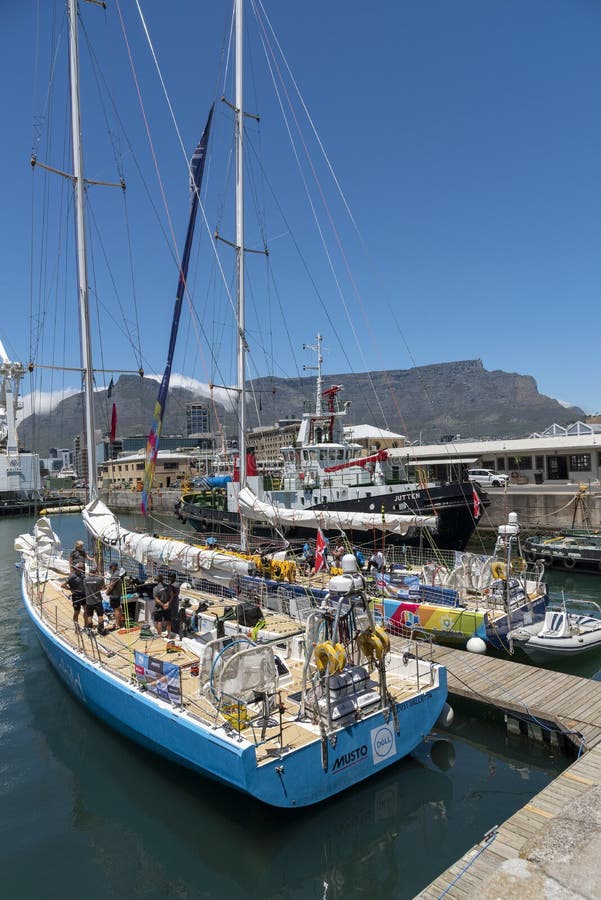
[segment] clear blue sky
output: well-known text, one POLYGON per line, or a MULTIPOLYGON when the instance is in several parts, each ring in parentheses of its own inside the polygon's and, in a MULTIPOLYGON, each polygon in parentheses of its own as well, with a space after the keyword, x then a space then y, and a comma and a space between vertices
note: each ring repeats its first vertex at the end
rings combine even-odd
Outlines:
MULTIPOLYGON (((480 357, 485 367, 533 375, 541 392, 596 412, 601 276, 601 4, 592 0, 389 0, 371 3, 313 0, 298 3, 264 3, 360 231, 358 242, 331 191, 327 203, 346 250, 335 262, 339 288, 323 255, 299 188, 292 186, 294 167, 257 42, 250 1, 247 10, 249 39, 246 107, 262 115, 261 128, 249 121, 252 166, 256 147, 266 150, 268 178, 288 218, 266 221, 271 264, 278 277, 277 291, 258 288, 260 261, 249 261, 249 338, 254 351, 250 374, 294 375, 312 360, 299 349, 320 330, 325 334, 326 372, 395 368, 480 357), (284 308, 288 334, 279 316, 284 308)), ((28 362, 30 329, 32 181, 29 158, 47 88, 52 29, 64 16, 62 0, 2 3, 0 76, 3 88, 1 335, 13 357, 28 362)), ((188 154, 198 139, 212 98, 221 93, 219 66, 228 17, 226 0, 141 0, 188 154)), ((145 370, 163 371, 177 272, 166 242, 160 235, 128 150, 124 154, 136 271, 137 299, 145 370)), ((187 215, 186 165, 159 90, 132 1, 121 0, 138 71, 178 245, 182 245, 187 215)), ((219 282, 202 224, 192 267, 196 303, 220 364, 193 346, 193 326, 185 319, 175 370, 205 381, 234 379, 227 302, 216 303, 203 281, 219 282)), ((110 0, 106 12, 84 3, 85 30, 116 89, 130 140, 145 139, 139 107, 130 85, 116 5, 110 0)), ((107 144, 104 116, 97 107, 83 109, 87 177, 113 181, 116 173, 100 160, 107 144)), ((95 289, 104 308, 115 300, 100 258, 106 254, 117 277, 128 276, 128 248, 116 231, 95 255, 95 289)), ((101 358, 106 367, 137 367, 117 326, 105 330, 101 358)), ((68 166, 62 151, 63 132, 52 144, 40 143, 40 159, 58 167, 68 166)), ((94 188, 94 216, 116 215, 118 192, 105 198, 94 188)), ((156 206, 162 202, 148 149, 139 159, 156 206)), ((271 188, 259 179, 251 185, 272 213, 271 188)), ((229 116, 220 106, 214 141, 225 140, 229 116)), ((217 222, 220 199, 206 203, 211 229, 217 222)), ((218 182, 218 165, 211 163, 206 175, 210 188, 218 182)), ((221 231, 233 239, 229 213, 224 213, 221 231)), ((259 233, 252 226, 246 245, 256 245, 259 233)), ((56 336, 51 356, 59 358, 56 336)), ((41 220, 36 206, 34 234, 41 220)), ((78 385, 65 375, 63 386, 78 385)))

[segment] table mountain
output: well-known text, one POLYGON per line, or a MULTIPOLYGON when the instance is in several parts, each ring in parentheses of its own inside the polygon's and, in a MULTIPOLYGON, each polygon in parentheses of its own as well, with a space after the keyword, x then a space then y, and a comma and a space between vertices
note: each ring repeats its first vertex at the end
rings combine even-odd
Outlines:
MULTIPOLYGON (((554 399, 539 393, 535 379, 528 375, 486 370, 479 359, 411 368, 363 373, 327 374, 323 385, 342 384, 341 400, 352 402, 347 415, 347 424, 375 424, 425 442, 437 441, 445 434, 474 438, 522 436, 544 428, 554 422, 565 424, 586 416, 579 407, 566 407, 554 399)), ((108 432, 112 403, 116 404, 118 416, 118 435, 147 435, 159 386, 155 380, 123 374, 115 384, 110 401, 102 390, 95 395, 97 427, 108 432)), ((270 424, 279 419, 300 416, 304 403, 314 407, 315 378, 287 379, 266 377, 255 380, 249 393, 248 426, 256 425, 259 416, 262 424, 270 424)), ((65 398, 50 414, 27 417, 19 428, 21 443, 45 454, 49 447, 71 447, 75 436, 83 430, 83 412, 80 394, 65 398)), ((162 434, 185 434, 185 405, 189 402, 207 402, 213 418, 211 401, 190 390, 178 387, 170 391, 162 434)), ((235 416, 217 405, 219 416, 229 438, 236 436, 235 416)))

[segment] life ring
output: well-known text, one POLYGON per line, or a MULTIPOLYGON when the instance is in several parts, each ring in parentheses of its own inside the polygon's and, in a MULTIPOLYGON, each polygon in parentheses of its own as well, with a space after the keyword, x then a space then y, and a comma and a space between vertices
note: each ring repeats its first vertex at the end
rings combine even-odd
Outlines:
POLYGON ((570 557, 564 557, 562 561, 563 563, 564 568, 570 570, 574 568, 576 563, 574 559, 570 557))
POLYGON ((507 568, 504 562, 496 561, 491 564, 491 572, 493 579, 497 579, 506 580, 507 574, 507 568))
POLYGON ((371 629, 360 634, 358 638, 358 643, 361 650, 368 659, 372 659, 375 657, 380 661, 385 654, 384 645, 379 634, 375 633, 371 629))
POLYGON ((338 671, 340 672, 343 670, 346 663, 346 654, 344 646, 337 642, 334 646, 338 662, 338 671))
POLYGON ((376 625, 374 630, 376 634, 380 640, 382 644, 383 648, 385 654, 390 651, 390 640, 389 636, 383 627, 379 625, 376 625))
POLYGON ((341 644, 334 645, 329 640, 316 645, 314 649, 314 656, 317 667, 320 672, 324 672, 327 670, 330 675, 342 670, 345 663, 345 651, 341 644))
POLYGON ((510 565, 510 569, 513 574, 518 574, 524 572, 527 566, 526 560, 522 557, 517 557, 512 560, 510 565))

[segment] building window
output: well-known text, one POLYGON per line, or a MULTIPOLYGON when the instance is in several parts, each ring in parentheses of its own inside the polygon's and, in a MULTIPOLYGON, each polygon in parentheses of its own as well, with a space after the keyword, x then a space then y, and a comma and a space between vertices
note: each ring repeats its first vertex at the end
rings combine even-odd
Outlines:
POLYGON ((186 404, 186 425, 187 435, 191 436, 195 434, 210 432, 210 421, 209 410, 205 405, 199 404, 186 404))
POLYGON ((178 468, 178 462, 165 462, 163 465, 163 469, 166 470, 174 470, 178 468))
POLYGON ((586 472, 591 470, 591 458, 590 454, 575 454, 569 456, 569 467, 571 471, 580 472, 586 472))
POLYGON ((505 471, 505 459, 503 458, 497 458, 497 464, 496 469, 501 472, 505 471))
POLYGON ((532 470, 532 457, 528 456, 520 456, 518 457, 508 457, 509 470, 532 470))
POLYGON ((544 456, 536 456, 535 459, 535 469, 540 470, 544 469, 544 456))
POLYGON ((483 460, 482 463, 482 468, 493 469, 495 468, 495 465, 494 460, 483 460))

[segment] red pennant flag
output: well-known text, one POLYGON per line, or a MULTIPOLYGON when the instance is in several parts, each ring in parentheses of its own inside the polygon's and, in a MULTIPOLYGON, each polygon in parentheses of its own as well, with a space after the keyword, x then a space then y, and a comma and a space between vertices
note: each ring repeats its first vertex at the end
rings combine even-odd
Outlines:
POLYGON ((474 519, 479 519, 480 515, 480 499, 478 494, 475 488, 473 488, 473 513, 474 519))
POLYGON ((325 565, 325 551, 327 544, 325 537, 321 529, 318 529, 317 534, 316 541, 315 564, 315 573, 317 574, 325 565))
POLYGON ((110 432, 110 442, 114 444, 116 436, 117 420, 117 414, 116 405, 114 402, 112 405, 111 427, 110 432))

